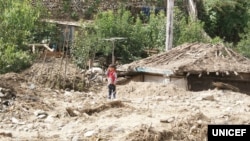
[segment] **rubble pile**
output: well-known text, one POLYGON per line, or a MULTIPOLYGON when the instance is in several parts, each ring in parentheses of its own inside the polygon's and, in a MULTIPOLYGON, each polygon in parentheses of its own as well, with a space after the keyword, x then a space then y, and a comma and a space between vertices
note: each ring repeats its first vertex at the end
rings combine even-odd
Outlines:
POLYGON ((83 71, 79 68, 73 64, 69 62, 69 60, 54 58, 49 61, 45 62, 43 61, 39 61, 31 66, 32 67, 28 69, 22 73, 22 74, 27 81, 45 86, 46 87, 60 89, 67 89, 81 91, 87 90, 91 86, 102 85, 103 81, 103 73, 101 73, 93 71, 83 71))
POLYGON ((1 87, 0 88, 0 110, 1 112, 5 112, 6 111, 8 106, 12 105, 16 97, 16 92, 12 89, 1 87))

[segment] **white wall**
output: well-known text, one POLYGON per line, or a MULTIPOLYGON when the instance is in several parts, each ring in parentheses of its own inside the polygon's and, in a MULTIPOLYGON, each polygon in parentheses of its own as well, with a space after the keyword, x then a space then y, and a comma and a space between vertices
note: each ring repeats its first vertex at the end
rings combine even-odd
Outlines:
POLYGON ((146 75, 148 74, 144 75, 144 81, 142 80, 144 82, 156 82, 161 83, 168 84, 170 83, 175 85, 186 90, 188 90, 187 83, 187 82, 186 78, 183 78, 179 77, 181 78, 173 77, 175 78, 171 77, 173 78, 166 77, 155 75, 146 75))
POLYGON ((134 76, 131 80, 137 82, 143 82, 143 75, 136 75, 138 76, 134 76))
POLYGON ((186 90, 188 90, 188 86, 187 79, 185 78, 171 78, 171 82, 169 83, 175 84, 177 86, 186 90))
POLYGON ((162 77, 164 76, 150 75, 144 75, 144 82, 155 82, 164 83, 166 78, 162 77))

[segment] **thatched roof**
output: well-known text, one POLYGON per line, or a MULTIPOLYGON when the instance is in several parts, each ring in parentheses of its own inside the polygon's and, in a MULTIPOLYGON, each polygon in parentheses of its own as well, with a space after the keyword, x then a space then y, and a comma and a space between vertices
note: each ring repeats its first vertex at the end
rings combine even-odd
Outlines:
POLYGON ((242 56, 231 49, 220 44, 214 45, 210 44, 198 43, 187 43, 180 46, 176 47, 169 51, 159 54, 140 60, 121 66, 118 70, 130 72, 141 72, 137 70, 142 70, 141 67, 145 71, 140 71, 143 72, 147 72, 147 70, 151 70, 151 74, 154 69, 158 71, 161 70, 161 72, 167 71, 173 73, 168 74, 181 74, 190 72, 191 73, 212 72, 223 73, 227 73, 227 74, 232 72, 237 74, 238 73, 250 73, 250 60, 242 56))

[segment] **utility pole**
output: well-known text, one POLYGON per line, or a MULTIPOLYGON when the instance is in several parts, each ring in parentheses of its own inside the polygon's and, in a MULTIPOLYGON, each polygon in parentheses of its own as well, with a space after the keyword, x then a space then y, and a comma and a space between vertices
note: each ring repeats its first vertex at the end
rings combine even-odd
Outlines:
POLYGON ((194 1, 195 0, 188 0, 188 6, 189 14, 191 18, 192 21, 195 21, 197 18, 197 12, 196 5, 194 1))
POLYGON ((167 12, 166 27, 166 36, 165 47, 166 51, 171 50, 173 45, 173 21, 174 5, 174 0, 167 0, 167 12))

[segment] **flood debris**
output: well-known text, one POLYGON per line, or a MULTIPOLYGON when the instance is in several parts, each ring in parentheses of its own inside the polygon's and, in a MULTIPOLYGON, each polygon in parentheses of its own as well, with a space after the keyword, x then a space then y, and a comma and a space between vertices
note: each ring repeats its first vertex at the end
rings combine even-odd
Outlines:
POLYGON ((220 89, 225 89, 243 93, 250 94, 250 87, 247 86, 250 85, 249 76, 250 78, 250 59, 247 58, 236 52, 230 48, 220 44, 192 43, 185 43, 185 44, 178 46, 167 52, 160 53, 140 60, 135 61, 131 63, 122 65, 117 68, 118 72, 121 76, 125 78, 129 78, 129 81, 156 82, 167 84, 174 84, 181 88, 188 90, 195 91, 200 91, 212 89, 216 87, 220 89))
POLYGON ((173 135, 173 132, 164 130, 162 131, 158 131, 154 129, 151 125, 142 125, 139 129, 129 134, 128 135, 126 139, 128 141, 158 141, 168 140, 172 139, 173 135))
MULTIPOLYGON (((64 61, 61 69, 61 61, 51 59, 51 61, 37 62, 30 68, 23 72, 19 73, 9 73, 0 75, 0 87, 1 91, 0 96, 0 140, 42 140, 93 140, 106 141, 110 140, 127 141, 138 141, 142 140, 149 141, 160 141, 164 140, 169 141, 202 141, 206 140, 207 124, 249 124, 250 110, 250 97, 241 91, 249 85, 238 81, 240 77, 247 78, 239 70, 221 72, 219 67, 215 72, 209 70, 201 73, 186 72, 183 75, 193 89, 198 91, 189 91, 174 84, 154 82, 141 82, 133 81, 117 86, 118 95, 117 100, 113 101, 107 100, 107 85, 100 82, 94 71, 89 74, 82 73, 72 64, 68 62, 67 70, 65 75, 65 66, 64 61), (204 90, 200 91, 199 87, 211 84, 205 82, 221 82, 229 84, 242 90, 238 91, 217 89, 204 90), (211 81, 215 77, 219 79, 216 81, 211 81), (89 81, 89 86, 85 85, 86 81, 89 81), (238 83, 232 83, 232 80, 236 80, 238 83), (59 69, 64 72, 59 74, 59 69), (219 81, 222 77, 225 81, 219 81)), ((198 66, 204 67, 204 61, 209 61, 209 53, 204 55, 205 49, 200 46, 196 43, 194 47, 179 47, 181 54, 175 53, 167 57, 173 59, 172 64, 177 59, 186 58, 182 61, 189 61, 196 58, 201 61, 193 62, 198 66), (200 59, 205 56, 208 60, 200 59)), ((206 47, 213 50, 217 54, 217 58, 227 55, 211 46, 206 47)), ((231 54, 238 61, 242 60, 248 62, 244 57, 238 56, 229 50, 231 54)), ((164 57, 160 55, 159 60, 160 66, 164 66, 164 57)), ((144 80, 153 80, 147 78, 152 78, 145 75, 144 80)), ((153 78, 157 81, 160 76, 159 75, 153 78)), ((182 70, 188 70, 185 66, 182 70)), ((165 79, 169 76, 161 76, 165 79)), ((175 63, 186 63, 179 61, 175 63)), ((232 66, 229 68, 234 68, 238 66, 232 66)), ((246 67, 243 71, 248 71, 246 67)))
POLYGON ((121 101, 118 100, 114 100, 116 101, 113 101, 105 103, 93 108, 88 108, 78 111, 80 110, 73 109, 68 107, 67 109, 66 107, 66 110, 70 116, 75 117, 73 116, 78 116, 80 112, 81 113, 85 113, 89 115, 91 115, 95 113, 98 113, 111 108, 118 108, 125 107, 125 103, 124 105, 121 101))
POLYGON ((36 84, 42 85, 45 87, 56 89, 67 89, 79 91, 83 91, 86 90, 91 86, 95 87, 101 84, 105 81, 105 77, 102 69, 100 68, 95 68, 85 71, 84 71, 72 63, 68 63, 68 61, 64 59, 58 58, 50 58, 50 61, 46 61, 40 60, 35 63, 28 69, 23 72, 22 73, 25 79, 33 83, 28 88, 32 89, 36 88, 36 84))
POLYGON ((160 122, 165 123, 170 123, 174 121, 175 119, 175 117, 169 117, 165 119, 160 119, 160 122))
POLYGON ((12 133, 10 133, 0 132, 0 136, 7 137, 12 137, 12 133))
POLYGON ((229 90, 237 92, 241 91, 240 90, 240 89, 232 85, 226 83, 220 82, 213 82, 212 84, 215 88, 223 90, 229 90))

